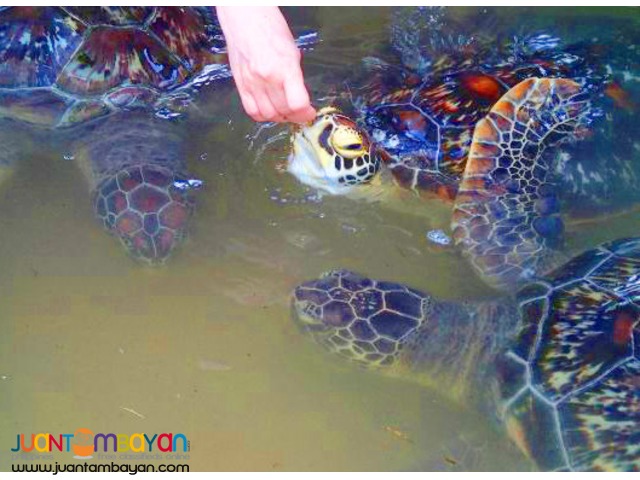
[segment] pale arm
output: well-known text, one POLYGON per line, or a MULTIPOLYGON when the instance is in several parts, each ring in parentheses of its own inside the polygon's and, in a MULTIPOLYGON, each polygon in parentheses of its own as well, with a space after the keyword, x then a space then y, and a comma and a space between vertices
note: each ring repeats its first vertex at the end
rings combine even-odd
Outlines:
POLYGON ((246 113, 257 121, 268 121, 305 123, 316 117, 305 85, 301 65, 301 55, 286 21, 278 7, 228 7, 216 7, 219 19, 227 44, 231 69, 246 113))

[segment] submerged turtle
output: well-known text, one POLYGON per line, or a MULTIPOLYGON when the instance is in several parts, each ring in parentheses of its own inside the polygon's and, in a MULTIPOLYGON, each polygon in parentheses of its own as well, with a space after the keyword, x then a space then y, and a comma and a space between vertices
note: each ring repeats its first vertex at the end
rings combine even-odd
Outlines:
MULTIPOLYGON (((474 303, 443 301, 401 284, 375 280, 342 269, 297 286, 292 299, 295 320, 302 330, 328 349, 355 362, 394 375, 409 375, 448 394, 465 405, 474 405, 497 421, 514 441, 542 470, 640 470, 640 438, 637 431, 640 415, 640 238, 619 240, 585 252, 559 267, 549 249, 559 232, 553 185, 545 182, 553 155, 553 146, 576 133, 588 115, 589 106, 576 83, 565 79, 528 79, 509 90, 476 127, 468 161, 456 200, 454 236, 474 265, 491 284, 515 289, 518 283, 525 285, 514 297, 474 303)), ((366 142, 352 150, 368 149, 366 142)))
POLYGON ((187 193, 180 188, 187 184, 183 136, 175 124, 159 119, 154 113, 170 117, 173 104, 193 89, 199 76, 223 62, 220 30, 210 10, 202 8, 150 7, 12 7, 0 9, 0 133, 4 146, 0 155, 0 169, 8 173, 24 150, 12 137, 17 123, 60 130, 71 129, 63 139, 72 142, 71 150, 81 165, 94 196, 94 210, 106 228, 118 237, 133 256, 154 263, 165 260, 184 236, 193 205, 187 193))
POLYGON ((294 309, 297 321, 302 328, 330 350, 359 363, 375 367, 391 375, 412 377, 451 395, 466 406, 476 406, 500 423, 512 439, 542 470, 607 470, 640 471, 638 428, 640 421, 640 361, 638 355, 640 332, 640 238, 606 244, 576 257, 569 263, 522 290, 514 300, 471 304, 438 300, 427 294, 399 284, 369 279, 348 271, 333 271, 320 279, 304 283, 295 290, 294 309))

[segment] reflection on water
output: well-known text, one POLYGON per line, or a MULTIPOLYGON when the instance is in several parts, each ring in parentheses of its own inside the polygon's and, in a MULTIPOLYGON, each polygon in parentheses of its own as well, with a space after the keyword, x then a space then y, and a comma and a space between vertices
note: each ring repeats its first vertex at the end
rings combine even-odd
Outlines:
MULTIPOLYGON (((190 237, 166 267, 153 269, 138 265, 124 255, 121 246, 101 230, 92 217, 88 187, 64 140, 50 143, 40 137, 28 147, 16 172, 0 189, 0 278, 2 333, 0 337, 0 432, 10 432, 0 442, 5 450, 20 432, 71 432, 80 427, 106 432, 185 432, 191 441, 190 464, 193 470, 406 470, 531 469, 530 465, 505 438, 465 405, 452 405, 437 393, 416 385, 364 372, 331 358, 301 336, 289 318, 289 293, 297 283, 337 266, 416 286, 442 298, 475 298, 491 294, 457 255, 428 248, 426 233, 446 221, 449 207, 434 203, 429 217, 331 197, 318 202, 278 202, 269 200, 275 190, 300 198, 306 192, 280 169, 284 153, 278 144, 257 157, 245 136, 255 132, 230 85, 204 88, 188 120, 187 162, 191 173, 205 184, 197 194, 198 205, 190 237)), ((291 11, 297 25, 320 29, 322 42, 305 57, 310 86, 316 98, 335 94, 353 64, 385 47, 389 10, 368 8, 291 11)), ((615 216, 605 225, 582 224, 569 239, 572 251, 606 240, 638 233, 637 214, 615 216)), ((528 10, 525 17, 537 28, 552 24, 557 14, 580 24, 588 36, 602 26, 604 12, 528 10)), ((0 470, 8 469, 9 456, 1 455, 0 470)), ((474 12, 459 10, 462 19, 474 12)), ((507 9, 507 18, 518 13, 507 9)))

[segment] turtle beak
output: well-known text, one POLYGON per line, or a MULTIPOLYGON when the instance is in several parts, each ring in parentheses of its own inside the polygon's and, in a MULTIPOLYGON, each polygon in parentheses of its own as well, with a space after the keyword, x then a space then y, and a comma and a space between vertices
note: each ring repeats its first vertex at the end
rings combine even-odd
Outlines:
POLYGON ((291 306, 293 311, 293 315, 300 327, 316 329, 321 328, 326 328, 322 318, 322 303, 328 299, 327 294, 322 291, 320 287, 322 282, 318 279, 308 281, 296 287, 292 293, 291 306))
POLYGON ((325 324, 319 316, 318 311, 319 307, 311 302, 301 301, 294 298, 291 303, 291 307, 292 317, 299 328, 306 332, 313 332, 315 333, 327 331, 329 327, 325 324))

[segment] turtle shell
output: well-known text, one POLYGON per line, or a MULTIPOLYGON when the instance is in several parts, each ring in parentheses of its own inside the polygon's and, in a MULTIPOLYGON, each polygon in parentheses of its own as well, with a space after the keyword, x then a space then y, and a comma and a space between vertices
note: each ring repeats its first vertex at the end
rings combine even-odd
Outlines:
POLYGON ((46 126, 69 126, 107 114, 118 109, 151 106, 177 88, 184 86, 207 66, 225 61, 218 52, 222 49, 221 32, 212 11, 204 8, 157 7, 12 7, 0 10, 0 115, 46 126))
POLYGON ((107 230, 116 236, 133 257, 151 264, 163 263, 186 236, 186 229, 194 208, 192 201, 186 193, 175 186, 175 182, 182 179, 181 175, 158 165, 129 166, 106 178, 96 189, 94 201, 96 215, 107 230))
POLYGON ((399 184, 406 188, 435 193, 442 198, 451 200, 455 197, 460 177, 464 171, 474 129, 478 121, 485 117, 493 106, 509 89, 525 79, 533 77, 569 77, 581 84, 597 82, 601 77, 585 60, 572 53, 554 49, 534 50, 523 56, 512 56, 508 62, 504 60, 506 48, 485 48, 481 45, 475 49, 442 55, 425 75, 406 68, 377 64, 371 79, 363 89, 363 106, 360 113, 362 120, 374 139, 390 154, 389 166, 399 184), (568 54, 574 59, 571 63, 566 61, 568 54))
POLYGON ((522 318, 522 326, 512 348, 504 358, 499 367, 500 388, 504 402, 502 413, 510 435, 542 468, 550 470, 607 470, 640 471, 639 437, 640 413, 640 249, 640 237, 612 242, 578 256, 540 281, 523 288, 518 297, 522 318))

